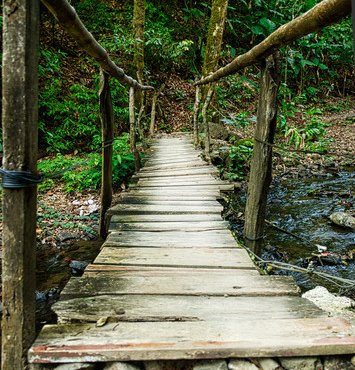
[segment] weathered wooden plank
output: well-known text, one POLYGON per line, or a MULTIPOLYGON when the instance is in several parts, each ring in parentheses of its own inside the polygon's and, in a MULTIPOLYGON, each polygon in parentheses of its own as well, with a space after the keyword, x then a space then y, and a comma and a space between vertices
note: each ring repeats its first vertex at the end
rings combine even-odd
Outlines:
POLYGON ((161 205, 184 206, 193 206, 197 207, 206 206, 218 206, 221 204, 213 197, 208 200, 203 199, 199 200, 195 199, 182 199, 181 197, 178 199, 167 197, 153 196, 155 197, 149 196, 146 197, 142 196, 128 196, 128 194, 120 199, 120 204, 130 204, 153 205, 161 205))
POLYGON ((254 265, 245 251, 241 249, 230 249, 222 248, 218 249, 210 248, 194 248, 188 249, 188 259, 186 254, 181 252, 181 250, 173 248, 158 248, 138 247, 124 248, 107 246, 103 248, 93 263, 102 264, 113 264, 131 266, 136 266, 140 265, 145 266, 185 267, 206 268, 208 267, 213 268, 236 269, 255 269, 254 265))
POLYGON ((183 177, 183 178, 179 179, 175 177, 174 178, 168 177, 155 177, 148 179, 144 178, 143 180, 138 180, 137 186, 145 187, 146 186, 164 186, 168 187, 173 186, 192 186, 197 185, 201 186, 210 185, 228 185, 229 189, 231 187, 230 184, 220 180, 217 180, 211 177, 207 177, 203 178, 193 179, 183 177))
POLYGON ((159 177, 176 176, 180 175, 184 176, 188 175, 205 174, 217 175, 218 174, 218 170, 214 167, 210 166, 206 166, 199 168, 200 167, 194 168, 182 168, 167 170, 160 170, 152 171, 151 173, 147 172, 139 172, 136 177, 142 178, 149 177, 159 177))
POLYGON ((222 217, 218 214, 172 214, 150 215, 145 214, 139 215, 123 215, 117 214, 119 215, 113 215, 111 219, 111 223, 124 222, 126 223, 131 222, 159 222, 157 223, 164 222, 190 222, 211 221, 220 221, 222 217))
POLYGON ((71 279, 62 292, 61 296, 64 300, 81 297, 91 297, 101 295, 156 295, 163 296, 167 295, 198 296, 247 296, 252 297, 297 295, 299 291, 297 286, 291 277, 269 276, 262 276, 234 274, 232 270, 224 270, 224 273, 216 273, 215 271, 201 272, 195 272, 192 268, 189 274, 183 274, 176 271, 162 273, 161 272, 145 271, 139 274, 130 271, 122 272, 117 271, 85 273, 83 277, 71 279))
MULTIPOLYGON (((168 176, 164 176, 148 178, 144 178, 140 179, 140 182, 145 181, 161 181, 170 182, 174 181, 181 182, 192 181, 190 182, 197 181, 213 181, 216 183, 223 184, 227 184, 230 182, 223 181, 215 177, 208 173, 204 174, 186 175, 168 176)), ((155 171, 150 172, 154 174, 155 171)), ((136 178, 139 180, 139 177, 136 178)), ((202 168, 204 167, 199 167, 202 168)))
MULTIPOLYGON (((156 274, 163 274, 170 273, 175 271, 180 274, 189 274, 193 268, 197 272, 204 272, 223 273, 224 267, 217 266, 215 267, 206 266, 202 267, 196 266, 162 266, 136 265, 129 266, 125 265, 112 265, 95 263, 91 263, 85 268, 85 273, 95 272, 116 271, 128 271, 132 272, 135 271, 136 275, 143 274, 147 271, 152 271, 156 274)), ((255 276, 260 276, 260 272, 256 270, 254 265, 250 265, 249 264, 250 268, 238 268, 238 266, 233 266, 229 267, 233 270, 234 275, 255 276)))
POLYGON ((146 296, 142 295, 104 296, 77 298, 57 302, 51 308, 58 316, 59 322, 96 322, 103 317, 107 317, 109 322, 138 322, 161 321, 213 321, 220 320, 224 321, 235 320, 248 320, 252 318, 256 320, 263 320, 293 318, 314 317, 327 316, 327 313, 321 310, 308 300, 293 296, 271 297, 211 297, 189 296, 146 296))
POLYGON ((175 359, 250 357, 301 356, 347 354, 353 353, 355 344, 355 335, 350 323, 340 318, 326 318, 328 317, 306 319, 241 320, 205 322, 174 322, 114 323, 108 324, 99 328, 94 324, 70 324, 45 327, 29 352, 30 362, 78 362, 87 360, 96 361, 175 359))
POLYGON ((218 196, 214 195, 210 195, 206 194, 206 195, 201 194, 199 195, 195 193, 187 193, 183 198, 179 195, 173 194, 174 193, 166 194, 156 194, 158 193, 146 195, 144 194, 139 194, 133 190, 131 191, 122 193, 121 198, 124 202, 127 199, 128 202, 145 202, 154 201, 177 201, 184 202, 182 201, 189 202, 201 202, 202 205, 204 201, 216 201, 223 199, 223 195, 218 196))
POLYGON ((201 160, 187 160, 184 162, 172 163, 160 164, 152 165, 148 166, 148 165, 143 168, 142 168, 140 172, 151 172, 154 170, 176 169, 179 168, 199 168, 199 167, 203 168, 207 166, 207 163, 201 160))
POLYGON ((132 184, 131 189, 139 193, 145 192, 166 193, 178 193, 183 194, 187 193, 194 192, 194 194, 198 193, 203 194, 218 194, 223 191, 234 191, 234 184, 223 185, 225 184, 212 184, 208 185, 198 184, 182 184, 176 185, 172 184, 171 186, 167 185, 159 185, 149 184, 147 185, 139 185, 141 186, 133 185, 132 184))
POLYGON ((188 205, 150 204, 124 204, 120 203, 110 209, 110 214, 175 214, 202 214, 215 213, 220 214, 223 210, 223 206, 217 203, 213 205, 206 206, 188 205))
POLYGON ((210 187, 209 188, 201 186, 194 186, 188 189, 184 187, 160 187, 142 188, 136 187, 131 189, 130 193, 136 195, 153 195, 151 196, 162 195, 164 196, 169 195, 174 195, 174 196, 178 195, 182 197, 187 196, 193 197, 198 196, 202 197, 209 196, 220 196, 221 190, 216 188, 210 187))
POLYGON ((203 221, 201 222, 158 222, 160 223, 152 222, 146 222, 124 223, 117 223, 111 222, 109 231, 118 231, 122 230, 129 231, 188 231, 186 232, 197 231, 226 230, 228 227, 228 222, 224 221, 203 221))
MULTIPOLYGON (((230 230, 224 229, 226 230, 218 230, 194 232, 180 231, 163 231, 159 232, 141 231, 123 231, 111 232, 103 246, 108 246, 113 247, 117 246, 132 247, 153 247, 196 248, 237 248, 238 244, 231 234, 230 230)), ((186 253, 179 251, 186 258, 186 253)))

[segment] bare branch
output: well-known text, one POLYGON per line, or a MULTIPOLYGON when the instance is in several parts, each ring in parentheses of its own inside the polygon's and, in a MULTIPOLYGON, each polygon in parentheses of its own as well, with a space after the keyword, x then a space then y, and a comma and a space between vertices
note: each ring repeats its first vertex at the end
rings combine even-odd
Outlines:
POLYGON ((124 73, 123 69, 119 68, 110 58, 107 52, 96 40, 81 21, 73 7, 69 4, 67 0, 42 0, 42 2, 49 10, 68 33, 71 36, 75 39, 81 49, 96 60, 104 71, 113 77, 117 78, 122 84, 127 85, 136 89, 147 90, 154 90, 154 88, 150 86, 146 86, 142 85, 134 79, 124 73))

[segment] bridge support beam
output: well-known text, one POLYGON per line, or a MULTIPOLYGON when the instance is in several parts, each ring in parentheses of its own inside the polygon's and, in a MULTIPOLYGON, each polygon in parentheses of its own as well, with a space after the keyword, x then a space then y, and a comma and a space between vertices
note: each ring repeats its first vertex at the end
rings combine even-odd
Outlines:
POLYGON ((257 123, 254 138, 254 147, 248 186, 248 194, 245 215, 245 220, 244 235, 247 245, 254 253, 259 254, 261 250, 263 239, 267 197, 268 192, 272 177, 272 146, 276 129, 277 109, 277 95, 280 82, 280 56, 276 54, 267 58, 264 63, 261 80, 261 90, 259 100, 257 119, 257 123))

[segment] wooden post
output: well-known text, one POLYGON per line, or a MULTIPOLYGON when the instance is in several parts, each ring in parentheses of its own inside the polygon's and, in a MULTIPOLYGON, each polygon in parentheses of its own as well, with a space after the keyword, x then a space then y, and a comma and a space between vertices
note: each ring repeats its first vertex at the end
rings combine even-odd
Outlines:
POLYGON ((276 128, 277 108, 277 96, 281 73, 280 70, 280 59, 278 54, 267 58, 264 62, 261 80, 261 89, 258 108, 256 129, 255 131, 253 156, 251 162, 251 166, 250 177, 248 187, 248 195, 245 213, 245 218, 244 235, 246 240, 246 244, 254 253, 259 254, 261 250, 263 238, 267 196, 272 177, 272 145, 276 128))
POLYGON ((201 95, 199 86, 196 86, 195 99, 194 107, 193 124, 193 131, 194 145, 196 149, 199 143, 199 132, 198 119, 200 108, 201 95))
MULTIPOLYGON (((8 170, 24 170, 32 172, 36 170, 37 156, 37 113, 38 87, 37 72, 39 21, 39 2, 35 0, 3 0, 3 66, 2 70, 3 88, 2 111, 3 133, 3 169, 8 170)), ((2 369, 24 369, 26 365, 27 351, 34 339, 35 333, 35 266, 37 193, 36 186, 30 186, 25 188, 15 189, 3 188, 3 241, 2 286, 3 309, 2 324, 2 369)))
POLYGON ((130 148, 133 155, 134 156, 135 170, 138 171, 140 170, 140 159, 138 151, 136 145, 136 128, 135 107, 135 92, 133 87, 130 88, 129 97, 129 109, 130 131, 130 148))
POLYGON ((112 199, 112 161, 114 132, 113 134, 114 126, 114 119, 113 114, 112 101, 109 84, 109 75, 101 69, 100 72, 100 88, 99 92, 100 112, 100 116, 102 132, 102 173, 101 196, 101 204, 100 217, 99 234, 101 238, 106 238, 108 229, 106 215, 107 211, 111 205, 112 199))
POLYGON ((165 87, 165 83, 164 85, 163 83, 158 91, 157 90, 155 91, 152 99, 151 118, 150 127, 150 131, 149 129, 150 136, 153 136, 155 131, 155 124, 156 112, 156 108, 157 100, 159 96, 162 92, 165 87))
POLYGON ((207 111, 213 96, 214 90, 214 86, 210 84, 202 110, 203 123, 205 135, 205 141, 204 139, 205 149, 205 156, 207 161, 210 162, 210 135, 208 117, 207 111))

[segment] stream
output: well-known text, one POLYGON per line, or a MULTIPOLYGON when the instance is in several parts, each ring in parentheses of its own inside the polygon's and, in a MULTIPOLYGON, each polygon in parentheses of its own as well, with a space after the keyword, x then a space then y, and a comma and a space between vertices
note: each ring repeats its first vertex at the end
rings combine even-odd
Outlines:
MULTIPOLYGON (((351 168, 348 172, 335 173, 326 173, 320 177, 291 178, 285 179, 276 177, 271 187, 268 199, 267 220, 278 227, 267 226, 265 233, 265 246, 261 256, 264 260, 277 260, 297 265, 306 268, 310 268, 327 273, 333 276, 337 276, 349 279, 355 279, 355 234, 354 230, 340 227, 333 224, 328 217, 334 212, 340 211, 353 212, 355 204, 355 173, 351 168), (280 229, 286 230, 294 235, 280 231, 280 229)), ((275 270, 273 272, 279 274, 292 274, 303 291, 318 285, 322 285, 335 292, 333 285, 323 280, 300 273, 275 270)), ((235 196, 233 209, 244 212, 245 196, 235 196)), ((240 237, 242 226, 240 222, 232 222, 232 227, 240 237)))

